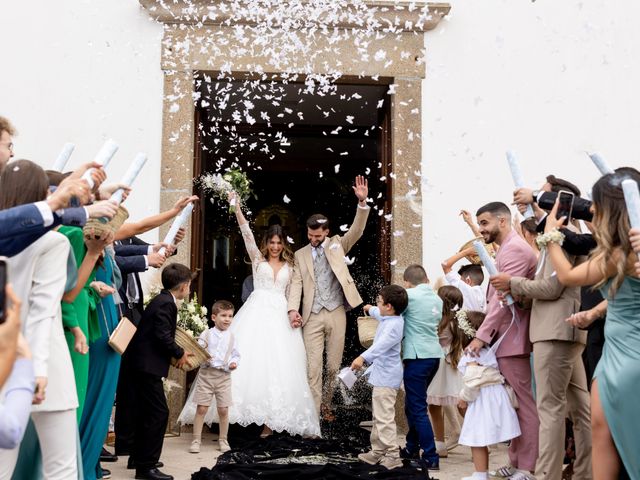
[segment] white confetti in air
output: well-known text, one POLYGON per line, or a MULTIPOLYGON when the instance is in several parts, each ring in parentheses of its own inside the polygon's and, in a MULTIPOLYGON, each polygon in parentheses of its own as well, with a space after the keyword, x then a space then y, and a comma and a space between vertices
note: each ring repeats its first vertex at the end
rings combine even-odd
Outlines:
POLYGON ((344 224, 339 227, 342 232, 344 232, 348 231, 348 224, 344 224))
POLYGON ((328 221, 325 219, 319 219, 318 218, 317 223, 322 224, 326 223, 328 221))
POLYGON ((291 199, 285 194, 283 197, 283 201, 288 204, 289 202, 290 204, 291 199))
POLYGON ((371 171, 369 167, 367 167, 365 171, 365 174, 368 175, 369 175, 370 171, 371 171))
POLYGON ((397 260, 392 260, 390 263, 391 266, 395 266, 397 264, 397 260))
POLYGON ((345 256, 344 258, 346 266, 351 266, 355 261, 355 257, 351 258, 347 256, 345 256))
POLYGON ((13 169, 14 172, 16 172, 20 170, 20 167, 18 166, 14 166, 13 169))
POLYGON ((404 231, 400 230, 397 230, 393 232, 393 236, 395 237, 399 237, 403 235, 404 235, 404 231))
POLYGON ((294 244, 295 243, 293 239, 294 238, 292 238, 289 236, 287 236, 287 242, 291 244, 294 244))
POLYGON ((393 217, 393 215, 391 214, 387 214, 385 215, 384 216, 386 221, 391 221, 393 217))
POLYGON ((179 111, 180 107, 178 103, 173 103, 170 105, 169 112, 171 113, 175 113, 179 111))
POLYGON ((335 173, 339 173, 340 168, 340 164, 336 164, 334 167, 335 173))
POLYGON ((347 117, 346 115, 346 120, 349 124, 353 124, 354 116, 348 115, 347 117))

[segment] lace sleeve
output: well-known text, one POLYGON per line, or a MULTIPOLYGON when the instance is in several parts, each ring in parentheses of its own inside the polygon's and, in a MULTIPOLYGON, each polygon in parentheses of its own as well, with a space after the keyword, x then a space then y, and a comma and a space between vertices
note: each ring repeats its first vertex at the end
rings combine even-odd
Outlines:
POLYGON ((263 261, 264 259, 258 248, 256 244, 255 239, 251 230, 248 223, 243 223, 245 224, 240 225, 240 229, 245 246, 248 253, 250 257, 253 267, 257 266, 257 263, 263 261))

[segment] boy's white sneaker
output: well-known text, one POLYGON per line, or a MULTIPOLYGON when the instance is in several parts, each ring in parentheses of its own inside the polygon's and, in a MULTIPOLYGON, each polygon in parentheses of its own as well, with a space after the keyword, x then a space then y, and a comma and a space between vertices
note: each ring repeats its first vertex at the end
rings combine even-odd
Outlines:
POLYGON ((384 467, 390 470, 393 469, 398 468, 403 466, 402 460, 398 457, 396 457, 386 456, 386 455, 380 460, 379 464, 384 467))
POLYGON ((230 446, 227 440, 223 439, 219 439, 218 444, 219 442, 219 450, 222 454, 231 450, 230 446))
POLYGON ((379 463, 383 457, 383 455, 372 452, 374 451, 370 451, 368 452, 359 454, 358 457, 359 460, 371 465, 375 465, 379 463))
POLYGON ((189 449, 189 452, 195 454, 200 453, 201 440, 199 439, 193 439, 191 443, 191 445, 189 449))

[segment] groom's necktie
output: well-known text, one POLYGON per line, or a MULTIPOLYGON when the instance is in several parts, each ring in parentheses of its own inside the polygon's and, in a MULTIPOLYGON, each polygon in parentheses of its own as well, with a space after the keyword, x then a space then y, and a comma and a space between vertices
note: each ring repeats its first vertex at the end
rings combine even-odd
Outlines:
POLYGON ((314 247, 316 253, 316 257, 315 260, 317 260, 323 256, 324 254, 324 249, 321 244, 320 246, 314 247))

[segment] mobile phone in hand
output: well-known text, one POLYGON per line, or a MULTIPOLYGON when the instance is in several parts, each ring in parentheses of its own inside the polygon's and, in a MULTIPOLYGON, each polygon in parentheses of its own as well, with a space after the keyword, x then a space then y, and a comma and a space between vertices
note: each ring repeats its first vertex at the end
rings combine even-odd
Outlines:
POLYGON ((7 281, 7 268, 8 270, 7 258, 0 256, 0 324, 4 323, 6 319, 6 294, 5 289, 7 281))
POLYGON ((561 190, 558 195, 558 204, 559 202, 556 218, 559 219, 562 217, 566 217, 563 223, 566 226, 571 218, 574 200, 574 195, 572 192, 561 190))

